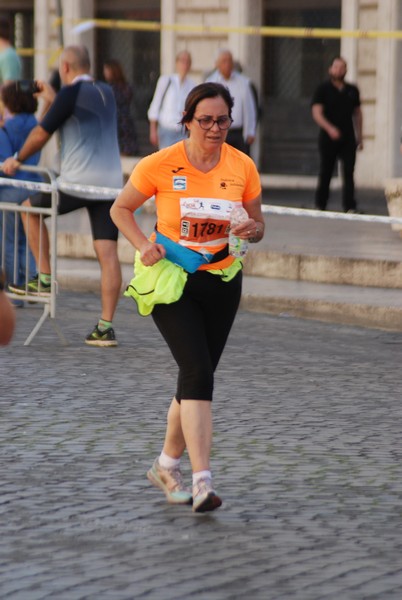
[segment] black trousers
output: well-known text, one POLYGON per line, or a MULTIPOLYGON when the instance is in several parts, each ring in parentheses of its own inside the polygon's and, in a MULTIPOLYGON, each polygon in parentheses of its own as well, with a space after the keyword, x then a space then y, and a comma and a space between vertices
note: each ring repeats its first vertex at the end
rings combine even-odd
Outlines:
POLYGON ((189 274, 182 297, 175 303, 155 305, 152 314, 153 320, 167 343, 179 368, 176 398, 179 402, 183 399, 212 400, 214 380, 214 373, 224 348, 240 302, 242 282, 242 274, 241 270, 230 282, 224 282, 219 275, 214 275, 204 271, 197 271, 193 274, 189 274))
POLYGON ((331 140, 328 136, 320 135, 319 140, 320 168, 318 184, 316 192, 315 203, 317 209, 324 210, 326 209, 330 191, 330 182, 333 175, 335 165, 337 160, 341 160, 341 171, 343 183, 342 192, 342 197, 343 209, 346 213, 349 210, 356 210, 355 192, 354 185, 354 170, 356 159, 356 143, 354 138, 347 138, 336 141, 331 140))
POLYGON ((234 128, 229 129, 226 140, 226 142, 234 147, 239 150, 250 156, 250 145, 245 142, 243 138, 243 128, 234 128))

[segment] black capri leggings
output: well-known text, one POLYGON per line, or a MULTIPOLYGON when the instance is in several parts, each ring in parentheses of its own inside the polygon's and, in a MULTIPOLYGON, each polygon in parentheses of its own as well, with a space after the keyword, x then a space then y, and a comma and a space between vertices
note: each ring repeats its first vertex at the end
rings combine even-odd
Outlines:
POLYGON ((211 274, 206 271, 198 271, 189 275, 182 297, 176 302, 171 304, 162 304, 155 306, 152 315, 155 323, 168 345, 179 367, 179 371, 176 398, 179 403, 183 399, 191 399, 212 401, 215 371, 229 335, 241 299, 242 275, 241 271, 229 282, 223 282, 220 276, 211 274))

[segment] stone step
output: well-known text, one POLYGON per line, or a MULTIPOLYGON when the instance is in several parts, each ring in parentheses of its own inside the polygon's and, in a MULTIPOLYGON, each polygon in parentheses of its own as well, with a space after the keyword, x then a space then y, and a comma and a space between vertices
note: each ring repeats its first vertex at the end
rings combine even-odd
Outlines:
MULTIPOLYGON (((278 315, 287 318, 295 317, 396 331, 402 331, 402 295, 399 290, 393 289, 317 283, 245 275, 244 279, 241 309, 278 315)), ((57 276, 59 291, 67 290, 100 293, 100 270, 97 260, 85 259, 58 258, 57 276)), ((123 290, 133 277, 133 265, 122 263, 123 290)), ((136 311, 134 301, 122 297, 121 302, 131 302, 136 311)))
MULTIPOLYGON (((362 286, 371 286, 385 288, 402 288, 402 262, 395 260, 385 259, 333 256, 321 254, 316 255, 270 250, 265 247, 252 246, 246 257, 244 269, 245 274, 253 276, 320 283, 339 284, 362 286)), ((82 233, 59 232, 58 237, 58 256, 63 258, 82 259, 96 259, 90 234, 82 233)), ((127 240, 119 238, 118 247, 120 260, 122 264, 132 265, 134 261, 134 250, 127 240)))

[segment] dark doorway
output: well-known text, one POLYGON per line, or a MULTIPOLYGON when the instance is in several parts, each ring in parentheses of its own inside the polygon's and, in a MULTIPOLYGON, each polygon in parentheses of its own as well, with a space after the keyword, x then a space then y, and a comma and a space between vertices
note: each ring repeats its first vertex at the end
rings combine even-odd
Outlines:
MULTIPOLYGON (((304 175, 316 175, 318 171, 317 128, 311 117, 310 101, 315 88, 326 77, 329 65, 333 57, 340 53, 340 39, 296 38, 266 38, 263 42, 263 87, 262 92, 264 107, 262 129, 261 170, 266 173, 304 175)), ((321 8, 269 8, 269 2, 264 10, 264 25, 272 26, 314 28, 339 28, 341 23, 341 0, 328 2, 331 7, 321 8)))
MULTIPOLYGON (((147 119, 147 110, 152 98, 160 68, 160 32, 114 29, 96 29, 96 75, 99 79, 103 79, 103 61, 113 58, 117 59, 122 65, 128 81, 133 86, 134 96, 132 111, 136 126, 139 145, 139 153, 145 156, 156 149, 149 143, 149 127, 147 119)), ((135 2, 135 8, 117 10, 112 3, 98 2, 97 18, 142 21, 160 21, 160 0, 149 0, 145 2, 135 2)))

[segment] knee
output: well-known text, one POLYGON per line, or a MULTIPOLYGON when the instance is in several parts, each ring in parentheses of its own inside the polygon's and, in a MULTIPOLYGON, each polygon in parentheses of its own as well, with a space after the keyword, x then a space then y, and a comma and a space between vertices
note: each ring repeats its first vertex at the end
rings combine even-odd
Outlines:
POLYGON ((116 266, 119 262, 117 250, 117 242, 110 240, 94 240, 93 245, 96 254, 99 261, 102 265, 107 265, 116 266))
POLYGON ((180 399, 212 400, 214 381, 214 374, 212 366, 208 365, 202 365, 198 364, 193 366, 180 373, 180 399))

